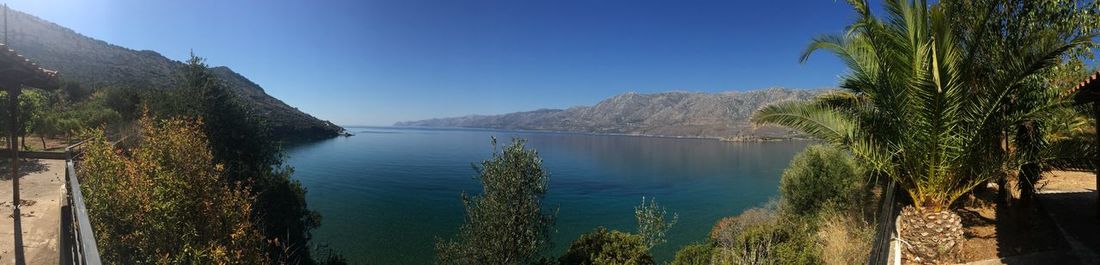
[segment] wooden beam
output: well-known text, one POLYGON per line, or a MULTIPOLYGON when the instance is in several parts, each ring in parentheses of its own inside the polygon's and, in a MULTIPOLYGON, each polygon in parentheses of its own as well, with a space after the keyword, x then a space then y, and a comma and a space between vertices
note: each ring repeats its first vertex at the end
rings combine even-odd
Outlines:
POLYGON ((11 169, 13 196, 12 204, 13 208, 14 256, 16 265, 25 265, 24 249, 22 237, 20 192, 19 183, 18 132, 19 123, 18 120, 18 99, 20 90, 17 86, 14 90, 9 87, 8 102, 9 115, 8 120, 8 140, 10 156, 10 161, 9 166, 11 169))
MULTIPOLYGON (((1096 192, 1100 193, 1100 153, 1094 158, 1094 166, 1096 173, 1097 180, 1096 183, 1096 192)), ((1100 125, 1100 102, 1093 102, 1093 116, 1095 124, 1100 125)), ((1100 128, 1096 128, 1096 133, 1095 140, 1096 148, 1100 148, 1100 128)), ((1097 221, 1100 222, 1100 194, 1098 194, 1097 199, 1097 221)))

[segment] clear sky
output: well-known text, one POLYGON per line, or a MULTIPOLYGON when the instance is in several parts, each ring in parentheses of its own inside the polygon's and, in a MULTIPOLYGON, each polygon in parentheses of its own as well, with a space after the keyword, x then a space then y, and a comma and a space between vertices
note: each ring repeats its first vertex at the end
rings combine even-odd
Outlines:
POLYGON ((829 54, 816 55, 805 65, 796 60, 811 38, 821 33, 840 32, 854 17, 845 1, 823 0, 781 1, 642 1, 638 0, 556 1, 512 0, 489 1, 411 0, 357 1, 267 1, 25 0, 7 2, 11 7, 68 27, 88 36, 133 49, 156 51, 174 60, 185 60, 192 49, 214 66, 226 65, 264 87, 269 94, 320 118, 344 125, 389 125, 397 121, 476 114, 495 114, 543 108, 562 108, 593 104, 604 98, 624 92, 695 91, 737 91, 772 87, 817 88, 834 86, 845 67, 829 54))

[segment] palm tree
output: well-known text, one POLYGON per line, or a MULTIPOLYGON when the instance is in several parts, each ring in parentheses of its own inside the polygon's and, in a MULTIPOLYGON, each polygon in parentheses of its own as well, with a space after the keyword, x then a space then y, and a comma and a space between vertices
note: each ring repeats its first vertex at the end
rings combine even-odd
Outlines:
MULTIPOLYGON (((1035 185, 1041 171, 1049 168, 1064 169, 1068 168, 1081 169, 1091 168, 1095 147, 1090 143, 1095 137, 1084 132, 1091 127, 1084 112, 1074 110, 1071 96, 1065 93, 1068 87, 1076 85, 1089 72, 1084 61, 1093 57, 1092 48, 1100 48, 1094 44, 1076 46, 1064 54, 1059 65, 1042 70, 1020 82, 1022 88, 1010 98, 1002 111, 1018 118, 1012 126, 1003 130, 1003 148, 1018 165, 1017 176, 1021 205, 1025 205, 1034 197, 1035 185)), ((1013 60, 1021 41, 1054 36, 1066 40, 1097 34, 1100 30, 1100 18, 1095 15, 1100 9, 1096 4, 1076 1, 983 0, 943 1, 943 8, 950 11, 948 16, 964 47, 973 47, 970 71, 972 76, 987 76, 999 71, 1005 60, 1013 60)), ((1003 178, 998 181, 1001 185, 1002 201, 1009 202, 1011 197, 1005 185, 1008 179, 1003 178)))
POLYGON ((872 15, 866 0, 850 0, 859 18, 842 35, 826 35, 815 38, 801 58, 804 63, 814 51, 826 50, 838 56, 850 68, 841 84, 842 90, 830 93, 808 102, 787 102, 765 107, 753 116, 755 124, 776 124, 796 129, 846 149, 870 167, 872 174, 889 177, 907 193, 914 204, 903 209, 899 222, 907 258, 917 262, 943 262, 946 254, 956 249, 962 237, 961 219, 948 208, 958 198, 977 185, 1004 175, 1008 168, 1015 168, 1014 160, 1002 148, 1002 131, 1022 118, 1020 114, 1007 112, 1005 106, 1026 87, 1021 84, 1036 73, 1058 63, 1062 53, 1088 39, 1067 41, 1051 34, 1033 34, 1019 41, 1018 46, 1005 53, 995 72, 973 71, 978 62, 974 54, 981 45, 963 45, 940 4, 930 5, 924 0, 886 0, 886 17, 879 18, 872 15))

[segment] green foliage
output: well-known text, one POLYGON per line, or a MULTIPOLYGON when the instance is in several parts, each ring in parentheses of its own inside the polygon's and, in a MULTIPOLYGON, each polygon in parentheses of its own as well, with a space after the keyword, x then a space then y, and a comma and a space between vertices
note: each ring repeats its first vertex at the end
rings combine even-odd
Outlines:
POLYGON ((638 234, 633 234, 617 231, 610 231, 600 226, 594 231, 583 235, 571 244, 566 254, 559 258, 558 262, 562 264, 650 264, 654 263, 649 251, 653 247, 666 241, 667 233, 678 220, 678 216, 674 213, 670 218, 666 209, 657 204, 655 199, 647 200, 643 196, 641 204, 635 207, 635 214, 638 224, 638 234))
POLYGON ((794 157, 789 166, 784 170, 780 183, 780 192, 785 212, 800 216, 813 216, 829 207, 840 209, 857 205, 865 195, 864 178, 853 159, 845 152, 834 147, 822 145, 812 145, 794 157))
POLYGON ((501 152, 497 152, 496 138, 492 140, 494 152, 491 159, 482 162, 473 168, 479 173, 476 179, 482 183, 482 194, 473 196, 461 195, 466 211, 465 221, 455 238, 447 240, 439 239, 436 245, 437 257, 440 264, 527 264, 537 261, 539 253, 547 247, 555 213, 544 213, 542 201, 548 189, 549 175, 542 167, 542 161, 535 150, 525 149, 525 141, 517 138, 501 152))
POLYGON ((662 243, 666 242, 667 233, 678 220, 678 215, 674 213, 671 218, 667 218, 668 213, 664 207, 659 206, 654 197, 647 203, 643 196, 641 204, 635 207, 635 215, 638 225, 638 233, 643 239, 644 244, 647 248, 651 248, 662 243))
POLYGON ((101 131, 94 130, 81 165, 82 188, 103 259, 108 262, 146 264, 223 264, 227 263, 260 264, 267 262, 264 239, 251 218, 253 192, 245 186, 224 180, 222 166, 215 163, 201 129, 201 123, 182 119, 172 119, 156 122, 147 118, 141 120, 141 144, 125 154, 110 143, 101 131))
POLYGON ((779 227, 771 234, 779 235, 781 239, 775 250, 774 255, 779 262, 778 264, 821 264, 820 255, 820 249, 818 245, 815 230, 807 224, 802 222, 796 222, 786 221, 781 223, 779 227))
POLYGON ((711 234, 716 236, 715 241, 718 246, 714 249, 713 260, 715 264, 820 264, 819 250, 815 243, 812 228, 796 219, 788 219, 771 209, 750 209, 737 218, 733 218, 725 224, 720 223, 711 234))
POLYGON ((582 235, 571 244, 565 254, 559 258, 559 263, 564 264, 589 265, 629 265, 655 264, 649 252, 649 247, 645 244, 643 236, 600 228, 582 235))
MULTIPOLYGON (((812 145, 796 156, 785 171, 781 180, 781 203, 747 210, 740 215, 720 220, 711 232, 711 239, 715 245, 712 256, 714 263, 719 264, 819 264, 824 261, 823 249, 829 248, 832 260, 848 258, 836 255, 854 256, 846 244, 850 243, 848 230, 842 226, 856 223, 837 223, 824 218, 835 218, 840 213, 860 215, 866 193, 863 176, 852 158, 843 151, 826 145, 812 145), (821 238, 819 231, 822 220, 830 230, 832 238, 821 238)), ((862 253, 865 249, 853 250, 862 253)))
POLYGON ((715 247, 713 244, 699 243, 693 243, 685 246, 678 251, 670 265, 707 265, 711 264, 711 257, 713 254, 715 247))
POLYGON ((315 264, 322 265, 345 265, 349 263, 344 256, 340 253, 331 249, 326 246, 319 246, 313 250, 315 264))
MULTIPOLYGON (((1076 133, 1091 126, 1073 121, 1087 119, 1085 115, 1073 111, 1069 97, 1064 95, 1068 89, 1077 85, 1091 71, 1084 61, 1094 59, 1096 49, 1100 47, 1100 43, 1092 41, 1074 47, 1065 53, 1056 65, 1039 71, 1033 76, 1019 81, 1021 89, 1014 102, 1005 106, 1005 112, 1022 117, 1005 129, 1012 145, 1007 155, 1016 162, 1021 199, 1027 200, 1032 197, 1042 169, 1047 167, 1084 169, 1093 168, 1092 161, 1096 154, 1095 148, 1081 142, 1095 141, 1093 136, 1076 133)), ((1025 39, 1032 35, 1045 34, 1056 35, 1066 40, 1095 37, 1100 31, 1100 1, 1036 1, 1014 0, 1007 1, 977 0, 944 2, 945 7, 951 11, 949 18, 960 26, 956 30, 965 42, 984 45, 983 49, 975 51, 975 60, 979 62, 972 70, 983 76, 1000 70, 998 64, 1004 64, 1017 39, 1025 39), (984 20, 988 23, 963 23, 984 20)))
POLYGON ((89 98, 93 93, 91 89, 74 80, 63 80, 60 85, 60 89, 59 91, 61 98, 64 102, 80 102, 85 100, 89 98))
MULTIPOLYGON (((42 116, 46 114, 47 100, 45 92, 38 89, 24 89, 19 95, 18 101, 19 107, 19 122, 22 126, 17 126, 20 131, 18 132, 19 136, 24 136, 31 132, 34 128, 38 126, 36 123, 40 122, 42 116)), ((0 91, 0 129, 0 135, 8 136, 8 129, 9 121, 10 102, 7 91, 0 91)))
POLYGON ((154 110, 160 109, 157 103, 167 101, 172 99, 163 99, 159 100, 155 99, 156 93, 145 94, 137 89, 130 87, 110 87, 102 89, 98 97, 103 106, 120 114, 123 119, 128 120, 133 120, 142 114, 142 103, 147 104, 147 107, 154 110), (143 99, 144 96, 148 99, 143 99))
MULTIPOLYGON (((1001 34, 980 39, 975 31, 963 30, 963 22, 951 20, 954 10, 939 3, 929 5, 926 1, 886 0, 884 17, 873 16, 866 1, 850 0, 858 17, 845 34, 827 35, 816 38, 802 56, 805 61, 813 51, 826 50, 841 58, 850 68, 841 85, 844 90, 809 102, 789 102, 766 107, 754 115, 753 122, 760 124, 777 124, 797 129, 848 150, 875 174, 892 178, 908 193, 918 208, 935 211, 944 210, 960 196, 975 186, 1002 175, 1003 168, 1016 168, 1017 161, 1000 150, 1001 133, 1010 126, 1027 119, 1026 111, 1011 111, 1010 103, 1025 96, 1032 87, 1023 84, 1061 62, 1061 58, 1070 51, 1090 44, 1092 36, 1080 35, 1068 38, 1054 30, 1025 31, 1015 28, 998 26, 1001 34), (986 49, 999 49, 995 54, 980 56, 986 49)), ((986 20, 975 20, 979 23, 993 23, 986 20)))
MULTIPOLYGON (((45 110, 39 115, 34 115, 30 123, 30 132, 39 135, 44 148, 46 148, 45 138, 49 137, 54 138, 62 136, 66 139, 70 139, 72 135, 85 129, 100 128, 107 128, 122 122, 122 118, 119 113, 103 105, 103 93, 95 93, 85 96, 79 96, 82 101, 69 101, 64 93, 75 93, 62 90, 55 94, 47 94, 45 110)), ((71 86, 79 86, 69 81, 64 85, 71 86)))
POLYGON ((223 81, 217 78, 203 62, 202 58, 192 56, 180 77, 180 88, 143 94, 124 87, 107 91, 104 100, 106 105, 125 113, 131 110, 136 102, 141 102, 160 118, 183 117, 198 117, 204 124, 203 129, 215 162, 225 167, 225 181, 242 183, 256 193, 253 215, 267 239, 275 243, 269 252, 269 259, 283 262, 312 264, 309 241, 311 237, 310 230, 320 225, 320 214, 307 208, 305 197, 305 188, 297 181, 291 178, 294 169, 284 164, 284 156, 277 141, 272 137, 264 119, 247 108, 229 89, 223 81))
MULTIPOLYGON (((320 225, 320 217, 317 212, 309 210, 305 201, 305 190, 298 181, 291 178, 293 169, 285 165, 283 153, 262 117, 254 113, 220 80, 206 67, 201 58, 193 57, 182 71, 178 89, 145 90, 124 86, 99 89, 84 101, 67 104, 48 119, 53 125, 41 127, 43 135, 67 134, 79 128, 94 128, 134 119, 147 109, 159 119, 172 119, 180 117, 196 117, 204 124, 201 128, 215 163, 224 167, 221 175, 226 183, 239 183, 255 193, 252 208, 252 215, 266 239, 273 243, 267 248, 269 260, 300 264, 313 264, 310 241, 310 230, 320 225)), ((319 257, 329 260, 333 255, 319 257)))

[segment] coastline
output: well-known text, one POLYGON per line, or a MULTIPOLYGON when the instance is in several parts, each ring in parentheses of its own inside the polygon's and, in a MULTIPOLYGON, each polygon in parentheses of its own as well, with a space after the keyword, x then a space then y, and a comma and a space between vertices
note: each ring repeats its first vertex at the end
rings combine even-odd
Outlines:
POLYGON ((377 126, 355 125, 347 125, 341 127, 348 128, 367 128, 390 129, 438 130, 451 130, 484 131, 516 132, 529 133, 550 133, 600 136, 616 136, 639 137, 655 138, 686 139, 713 140, 721 142, 770 142, 793 141, 811 141, 814 139, 798 136, 779 137, 773 136, 756 136, 752 135, 742 136, 729 136, 725 137, 715 136, 688 136, 666 135, 643 134, 586 132, 570 131, 547 130, 511 129, 468 127, 442 127, 420 126, 377 126))

